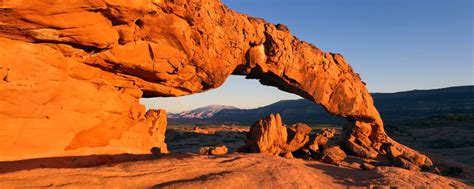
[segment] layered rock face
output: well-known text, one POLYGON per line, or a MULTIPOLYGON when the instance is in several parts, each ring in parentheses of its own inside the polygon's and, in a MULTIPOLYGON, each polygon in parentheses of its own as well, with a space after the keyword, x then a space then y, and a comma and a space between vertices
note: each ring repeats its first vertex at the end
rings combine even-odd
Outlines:
POLYGON ((296 153, 297 157, 301 157, 307 159, 318 159, 324 162, 337 165, 347 157, 346 153, 337 145, 329 145, 327 141, 335 135, 335 129, 325 129, 320 133, 314 134, 310 136, 312 129, 306 124, 298 123, 289 128, 283 124, 279 114, 270 114, 270 115, 257 121, 251 126, 245 142, 246 144, 240 148, 240 152, 261 153, 278 156, 283 156, 291 159, 296 153))
POLYGON ((116 152, 141 152, 150 146, 148 140, 154 140, 150 131, 151 124, 147 121, 144 108, 138 102, 139 97, 169 97, 193 94, 219 87, 230 74, 242 75, 260 80, 261 84, 275 86, 282 90, 297 94, 323 106, 333 115, 346 117, 351 123, 347 128, 345 140, 341 144, 357 155, 367 157, 386 154, 381 144, 389 144, 397 147, 405 158, 419 165, 429 165, 426 157, 391 140, 384 132, 383 123, 363 82, 341 55, 324 52, 309 43, 303 42, 291 35, 285 25, 267 24, 264 20, 233 12, 217 0, 138 0, 134 1, 112 0, 41 0, 35 1, 5 0, 0 3, 0 117, 2 121, 0 145, 1 160, 6 160, 50 156, 116 152), (132 130, 147 130, 148 132, 133 132, 133 138, 126 133, 132 130), (116 145, 115 141, 129 140, 125 145, 116 145))
POLYGON ((299 149, 305 145, 309 140, 308 134, 311 132, 311 128, 305 124, 296 124, 292 127, 288 127, 282 123, 280 115, 278 114, 274 115, 272 114, 268 116, 259 120, 251 126, 247 138, 245 142, 247 146, 241 147, 241 151, 246 151, 254 153, 263 153, 271 155, 280 155, 288 157, 292 157, 291 153, 299 149))

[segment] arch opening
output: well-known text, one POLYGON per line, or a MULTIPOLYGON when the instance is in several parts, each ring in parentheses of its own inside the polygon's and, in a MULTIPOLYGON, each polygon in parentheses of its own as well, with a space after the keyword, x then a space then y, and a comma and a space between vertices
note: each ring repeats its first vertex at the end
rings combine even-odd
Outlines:
POLYGON ((224 145, 229 148, 229 151, 237 151, 238 148, 245 145, 246 135, 251 125, 260 119, 271 114, 280 114, 282 118, 283 123, 290 126, 297 123, 304 123, 310 125, 314 132, 326 128, 336 129, 338 133, 341 133, 343 126, 348 122, 344 119, 330 114, 321 106, 296 95, 274 87, 262 85, 258 80, 246 78, 238 75, 234 75, 229 77, 223 85, 215 89, 201 93, 178 97, 142 98, 140 102, 145 105, 147 109, 166 109, 168 112, 168 125, 165 140, 169 150, 172 152, 194 153, 198 152, 199 148, 207 146, 219 146, 224 145))

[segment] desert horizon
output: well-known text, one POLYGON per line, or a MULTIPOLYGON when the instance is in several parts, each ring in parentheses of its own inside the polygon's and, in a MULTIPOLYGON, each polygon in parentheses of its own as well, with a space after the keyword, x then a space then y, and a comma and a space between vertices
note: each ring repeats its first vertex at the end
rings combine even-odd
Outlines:
MULTIPOLYGON (((225 109, 251 109, 260 108, 274 104, 279 102, 286 101, 297 100, 301 100, 305 98, 299 97, 295 99, 292 98, 280 99, 276 101, 272 102, 268 104, 252 106, 253 107, 236 107, 239 105, 225 104, 213 104, 209 104, 201 106, 196 106, 192 107, 189 109, 183 109, 176 111, 170 112, 172 111, 168 111, 169 114, 177 114, 191 111, 204 108, 211 107, 216 107, 220 110, 225 109), (223 107, 225 108, 220 108, 223 107)), ((391 92, 371 92, 372 95, 376 94, 388 94, 405 93, 410 92, 427 91, 431 91, 447 89, 455 88, 472 87, 474 86, 472 85, 459 85, 455 86, 452 86, 435 88, 431 89, 411 89, 399 91, 391 92)), ((146 101, 142 101, 145 99, 142 99, 141 103, 145 105, 146 109, 168 109, 165 107, 156 107, 149 103, 149 101, 156 101, 154 100, 156 99, 152 98, 146 101)))

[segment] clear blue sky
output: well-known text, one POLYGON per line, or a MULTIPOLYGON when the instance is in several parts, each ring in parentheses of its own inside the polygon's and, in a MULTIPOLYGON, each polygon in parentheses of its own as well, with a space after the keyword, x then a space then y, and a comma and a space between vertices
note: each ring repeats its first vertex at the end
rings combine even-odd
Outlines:
MULTIPOLYGON (((223 2, 231 8, 239 12, 262 18, 272 23, 282 23, 288 26, 291 32, 300 39, 314 44, 325 51, 341 53, 352 66, 362 77, 371 92, 391 92, 418 89, 428 89, 462 85, 470 85, 474 84, 473 51, 473 0, 224 0, 223 2)), ((278 90, 274 88, 262 86, 255 80, 246 80, 241 77, 233 76, 227 80, 223 87, 204 93, 178 98, 163 98, 147 99, 142 101, 149 108, 164 108, 171 112, 176 112, 213 104, 233 105, 242 108, 251 108, 266 105, 284 99, 294 99, 299 97, 278 90)))

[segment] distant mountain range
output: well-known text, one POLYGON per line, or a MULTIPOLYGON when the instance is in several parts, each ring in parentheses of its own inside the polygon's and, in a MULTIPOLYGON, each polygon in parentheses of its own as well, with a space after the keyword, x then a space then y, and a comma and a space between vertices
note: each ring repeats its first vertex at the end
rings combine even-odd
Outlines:
POLYGON ((199 108, 192 110, 182 112, 177 114, 169 113, 167 117, 170 119, 202 119, 209 118, 213 117, 215 113, 220 112, 220 111, 225 109, 229 110, 234 109, 239 109, 237 108, 232 106, 218 105, 210 105, 208 106, 199 108))
MULTIPOLYGON (((415 90, 403 92, 389 93, 373 93, 374 102, 380 113, 384 121, 388 123, 406 120, 421 118, 434 115, 445 114, 474 114, 474 86, 460 86, 440 89, 426 90, 415 90)), ((284 100, 262 107, 251 109, 239 109, 234 107, 214 105, 201 108, 176 114, 170 114, 168 121, 172 124, 182 124, 186 123, 199 124, 241 124, 246 125, 251 124, 260 118, 272 113, 280 113, 284 122, 288 124, 299 122, 303 122, 313 124, 341 124, 345 123, 345 119, 330 115, 319 105, 304 99, 296 100, 284 100)))

